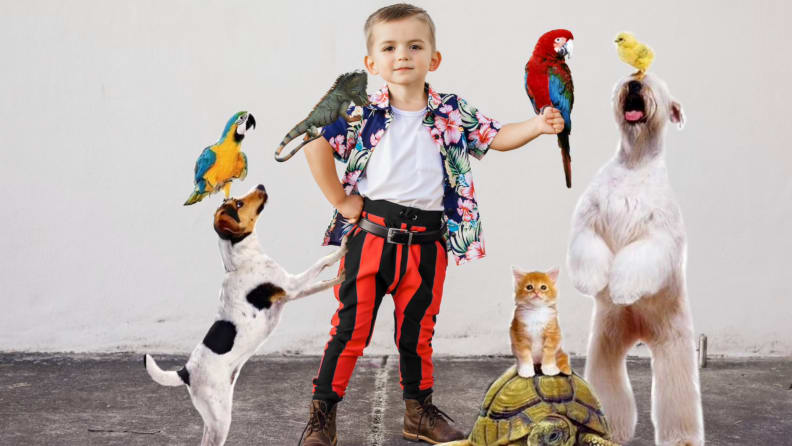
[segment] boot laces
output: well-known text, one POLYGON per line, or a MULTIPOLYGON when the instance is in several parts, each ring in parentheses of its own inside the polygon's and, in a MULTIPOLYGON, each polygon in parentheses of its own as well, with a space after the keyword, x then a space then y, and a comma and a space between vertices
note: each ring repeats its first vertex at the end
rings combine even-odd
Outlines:
POLYGON ((307 433, 309 435, 314 432, 320 432, 324 430, 329 416, 329 412, 326 403, 321 403, 318 407, 314 406, 311 408, 310 417, 301 435, 298 446, 302 445, 307 433))
POLYGON ((420 430, 424 418, 426 418, 430 426, 434 426, 438 420, 444 418, 452 422, 456 422, 452 418, 433 404, 428 402, 423 402, 421 405, 421 414, 418 425, 420 430))

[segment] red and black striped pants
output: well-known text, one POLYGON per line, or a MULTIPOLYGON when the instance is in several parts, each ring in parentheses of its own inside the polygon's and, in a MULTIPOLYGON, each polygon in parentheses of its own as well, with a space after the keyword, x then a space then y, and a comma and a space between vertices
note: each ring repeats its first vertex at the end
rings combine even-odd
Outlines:
MULTIPOLYGON (((433 386, 432 340, 436 319, 440 306, 447 264, 447 253, 443 241, 409 245, 387 243, 386 239, 355 228, 347 243, 348 251, 339 268, 345 270, 345 280, 333 289, 340 305, 332 318, 331 338, 326 345, 319 371, 313 381, 313 398, 338 401, 343 397, 357 360, 370 341, 378 309, 385 294, 392 294, 394 301, 395 341, 400 357, 400 380, 405 398, 418 399, 430 394, 433 386)), ((365 199, 362 217, 380 225, 418 231, 438 229, 441 225, 442 211, 422 211, 381 200, 365 199)))

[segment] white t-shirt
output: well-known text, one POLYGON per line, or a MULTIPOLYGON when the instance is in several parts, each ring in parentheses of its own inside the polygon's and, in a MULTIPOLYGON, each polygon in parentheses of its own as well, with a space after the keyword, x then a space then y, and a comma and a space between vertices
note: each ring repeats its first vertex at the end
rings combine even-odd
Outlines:
POLYGON ((362 176, 357 184, 358 190, 362 195, 373 200, 387 200, 402 205, 429 211, 440 211, 444 209, 442 201, 444 196, 442 159, 437 145, 431 136, 429 128, 422 123, 427 110, 413 111, 404 111, 391 106, 392 114, 392 121, 373 151, 362 176))

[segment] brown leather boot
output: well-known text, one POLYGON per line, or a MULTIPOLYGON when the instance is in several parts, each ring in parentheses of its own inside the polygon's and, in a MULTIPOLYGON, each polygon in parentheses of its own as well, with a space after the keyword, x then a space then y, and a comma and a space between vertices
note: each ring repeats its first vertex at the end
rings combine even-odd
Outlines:
POLYGON ((403 438, 413 441, 423 441, 433 444, 442 443, 466 438, 464 434, 450 425, 447 420, 453 421, 449 416, 432 404, 431 395, 428 395, 422 404, 419 400, 409 399, 405 399, 406 407, 403 428, 403 438))
POLYGON ((303 446, 334 446, 337 444, 336 421, 336 403, 329 411, 327 408, 329 403, 322 400, 312 400, 310 408, 310 413, 308 422, 302 434, 299 444, 303 446))

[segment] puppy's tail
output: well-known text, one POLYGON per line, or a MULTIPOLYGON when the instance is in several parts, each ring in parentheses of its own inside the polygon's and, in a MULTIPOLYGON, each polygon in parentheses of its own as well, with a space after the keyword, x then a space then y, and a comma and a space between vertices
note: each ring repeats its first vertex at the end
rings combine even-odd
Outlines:
POLYGON ((184 367, 177 371, 165 371, 161 369, 150 355, 146 354, 144 357, 144 365, 148 373, 154 381, 163 386, 171 386, 190 385, 190 380, 189 371, 184 367))

